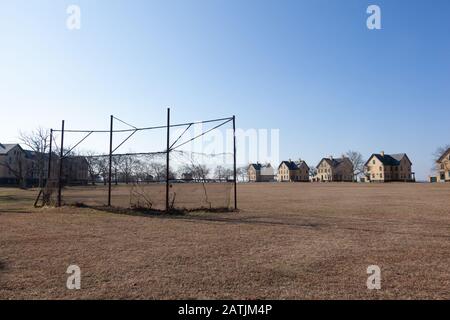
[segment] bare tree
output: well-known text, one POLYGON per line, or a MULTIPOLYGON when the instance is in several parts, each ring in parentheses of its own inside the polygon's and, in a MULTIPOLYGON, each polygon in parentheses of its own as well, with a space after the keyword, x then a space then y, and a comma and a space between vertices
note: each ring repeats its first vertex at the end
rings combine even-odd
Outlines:
POLYGON ((192 164, 186 164, 181 167, 179 171, 185 176, 189 176, 191 178, 195 181, 199 182, 203 182, 206 181, 210 173, 210 169, 205 165, 199 164, 190 163, 192 164))
POLYGON ((150 165, 150 171, 156 181, 161 181, 165 179, 166 173, 166 166, 163 164, 159 162, 151 162, 150 165))
POLYGON ((238 179, 239 179, 243 182, 247 182, 248 180, 248 168, 247 166, 243 166, 236 169, 237 180, 238 179))
POLYGON ((133 175, 135 172, 138 162, 136 158, 130 155, 123 155, 119 164, 119 174, 121 174, 124 181, 127 184, 132 181, 133 175))
POLYGON ((43 183, 45 176, 47 153, 49 148, 50 136, 50 131, 41 127, 38 128, 28 133, 24 132, 19 132, 19 138, 20 142, 30 148, 35 153, 34 156, 35 157, 38 180, 39 187, 43 187, 43 183))
POLYGON ((96 153, 92 151, 84 152, 85 158, 88 164, 88 170, 89 178, 93 186, 101 176, 105 185, 107 183, 106 178, 108 174, 108 164, 109 162, 107 157, 103 156, 96 156, 96 153))
POLYGON ((216 167, 214 171, 214 178, 221 180, 224 178, 225 170, 226 170, 223 166, 219 165, 217 166, 216 167))
POLYGON ((446 161, 441 163, 440 166, 438 166, 437 161, 443 156, 446 151, 450 149, 450 144, 448 144, 437 148, 435 152, 433 154, 433 171, 437 169, 438 170, 450 170, 450 162, 446 161))
POLYGON ((450 148, 450 144, 448 144, 437 148, 435 152, 433 154, 433 160, 434 164, 438 161, 441 156, 450 148))
POLYGON ((312 180, 317 174, 317 168, 315 167, 310 167, 309 170, 309 176, 312 180))
POLYGON ((353 172, 354 180, 357 181, 357 178, 364 173, 364 162, 362 154, 356 151, 350 150, 344 156, 348 157, 353 166, 353 172))

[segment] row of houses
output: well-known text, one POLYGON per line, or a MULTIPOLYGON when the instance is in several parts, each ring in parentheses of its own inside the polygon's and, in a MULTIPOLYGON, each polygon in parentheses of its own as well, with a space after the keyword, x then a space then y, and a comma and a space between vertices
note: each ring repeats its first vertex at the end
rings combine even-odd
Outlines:
MULTIPOLYGON (((321 159, 315 168, 310 168, 304 160, 293 161, 291 160, 281 162, 276 170, 269 164, 251 163, 248 168, 248 176, 250 182, 267 182, 271 181, 286 182, 349 182, 356 181, 355 170, 352 162, 348 157, 344 156, 337 158, 330 156, 321 159)), ((404 153, 396 154, 386 154, 382 152, 380 153, 372 154, 364 165, 364 173, 360 180, 364 182, 384 182, 399 181, 408 182, 415 181, 415 174, 412 170, 412 163, 408 156, 404 153)))
MULTIPOLYGON (((35 151, 23 149, 19 144, 4 144, 0 143, 0 185, 11 185, 34 186, 44 185, 48 176, 48 171, 49 155, 35 152, 35 151)), ((86 158, 78 156, 67 158, 63 162, 62 181, 66 183, 79 184, 86 184, 88 181, 88 164, 86 158)), ((54 178, 58 176, 59 172, 59 158, 57 154, 52 154, 51 177, 54 178)))

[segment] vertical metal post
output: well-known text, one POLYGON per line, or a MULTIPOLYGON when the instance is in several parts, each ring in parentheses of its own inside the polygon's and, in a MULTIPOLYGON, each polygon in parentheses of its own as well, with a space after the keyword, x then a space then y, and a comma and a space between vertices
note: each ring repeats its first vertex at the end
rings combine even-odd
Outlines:
POLYGON ((47 171, 48 169, 47 175, 47 179, 46 183, 48 186, 49 181, 51 177, 51 172, 52 168, 51 164, 52 160, 52 151, 53 133, 53 129, 50 129, 50 138, 49 149, 48 162, 48 166, 47 171))
POLYGON ((113 138, 113 115, 111 115, 110 118, 110 141, 109 162, 108 181, 108 206, 111 206, 111 195, 112 175, 112 158, 113 138))
POLYGON ((236 210, 238 209, 237 202, 237 177, 236 158, 236 128, 235 115, 233 115, 233 147, 234 169, 234 209, 236 210))
POLYGON ((170 168, 169 166, 170 152, 170 108, 167 108, 167 135, 166 164, 166 213, 169 213, 169 180, 170 168))
POLYGON ((60 152, 60 159, 59 168, 58 187, 58 205, 60 208, 61 204, 62 182, 63 167, 64 149, 64 128, 65 122, 63 119, 62 121, 61 137, 60 152))

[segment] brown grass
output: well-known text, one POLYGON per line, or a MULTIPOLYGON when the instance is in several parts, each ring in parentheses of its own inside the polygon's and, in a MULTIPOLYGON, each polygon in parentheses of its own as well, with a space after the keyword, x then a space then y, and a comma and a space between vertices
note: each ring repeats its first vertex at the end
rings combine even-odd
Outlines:
POLYGON ((84 298, 168 299, 172 298, 291 299, 396 299, 403 298, 450 299, 450 185, 433 184, 249 184, 239 186, 240 213, 194 213, 183 216, 167 217, 117 214, 85 208, 31 209, 36 192, 0 188, 0 299, 37 298, 77 299, 84 298), (366 286, 366 267, 372 264, 380 265, 382 272, 382 291, 369 291, 366 286), (65 288, 67 276, 66 269, 69 264, 78 264, 82 271, 82 290, 70 291, 65 288))

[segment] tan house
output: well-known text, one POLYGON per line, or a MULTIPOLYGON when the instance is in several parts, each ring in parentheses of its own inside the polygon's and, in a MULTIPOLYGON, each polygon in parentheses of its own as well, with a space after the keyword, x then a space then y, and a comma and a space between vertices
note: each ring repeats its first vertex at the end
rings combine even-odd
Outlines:
POLYGON ((437 181, 442 182, 450 182, 450 148, 446 150, 436 162, 437 162, 437 181))
POLYGON ((0 184, 11 184, 24 185, 26 184, 27 170, 28 165, 25 152, 19 144, 0 144, 0 184))
POLYGON ((365 172, 368 182, 388 182, 397 181, 410 182, 415 181, 414 173, 412 171, 412 163, 405 153, 395 154, 386 154, 382 152, 378 154, 372 154, 365 165, 365 172))
MULTIPOLYGON (((37 186, 40 179, 47 180, 48 164, 48 154, 43 155, 29 150, 25 150, 18 144, 0 144, 0 184, 6 185, 37 186)), ((85 157, 79 156, 66 158, 63 162, 63 170, 62 181, 66 184, 86 184, 88 180, 88 163, 85 157)), ((52 178, 55 179, 59 173, 59 158, 56 154, 52 154, 52 178)))
POLYGON ((319 163, 316 168, 317 172, 312 181, 319 182, 352 182, 354 178, 353 177, 353 165, 349 158, 343 156, 340 158, 333 158, 331 155, 327 158, 323 158, 319 163))
POLYGON ((309 182, 309 173, 310 169, 306 162, 301 160, 295 162, 290 160, 288 161, 282 161, 278 168, 277 179, 280 182, 309 182))
POLYGON ((253 163, 251 164, 250 164, 247 170, 249 182, 272 182, 274 181, 275 173, 273 168, 270 163, 264 164, 257 163, 253 163))

